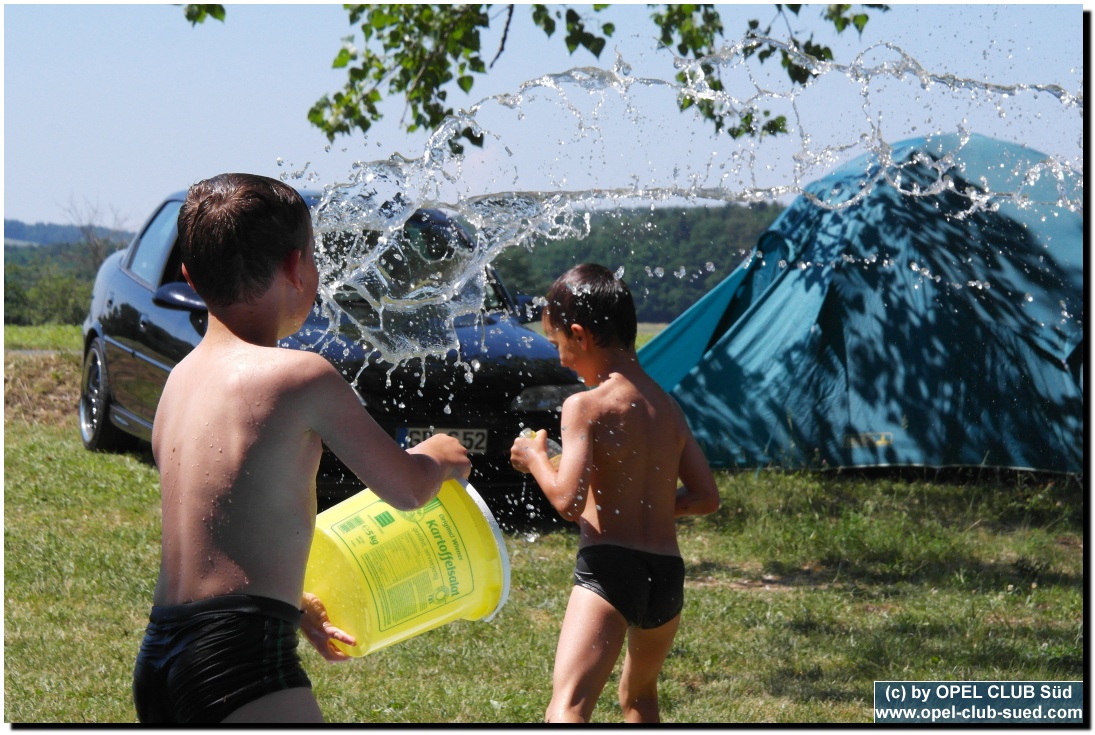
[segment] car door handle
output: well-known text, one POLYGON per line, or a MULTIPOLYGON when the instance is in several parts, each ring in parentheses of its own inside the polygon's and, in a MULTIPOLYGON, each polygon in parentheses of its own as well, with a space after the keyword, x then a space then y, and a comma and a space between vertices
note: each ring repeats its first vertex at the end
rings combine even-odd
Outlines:
POLYGON ((139 331, 143 332, 147 332, 149 328, 149 323, 147 315, 143 314, 139 317, 138 327, 139 331))

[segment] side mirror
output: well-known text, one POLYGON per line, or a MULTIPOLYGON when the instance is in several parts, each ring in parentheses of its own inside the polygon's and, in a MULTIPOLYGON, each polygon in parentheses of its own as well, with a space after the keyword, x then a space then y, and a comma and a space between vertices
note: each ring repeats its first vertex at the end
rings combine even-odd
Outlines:
POLYGON ((540 320, 542 313, 543 307, 535 302, 532 297, 519 293, 516 297, 516 308, 518 321, 521 323, 528 323, 540 320))
POLYGON ((204 301, 188 283, 182 281, 163 284, 153 295, 153 303, 161 307, 197 312, 204 312, 208 310, 204 301))

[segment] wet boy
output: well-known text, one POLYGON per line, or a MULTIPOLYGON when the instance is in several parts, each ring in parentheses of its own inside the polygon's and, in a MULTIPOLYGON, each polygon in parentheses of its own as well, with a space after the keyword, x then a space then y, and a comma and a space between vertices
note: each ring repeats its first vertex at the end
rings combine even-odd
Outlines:
POLYGON ((299 330, 311 307, 319 284, 309 210, 298 192, 274 179, 246 174, 224 174, 191 186, 178 220, 185 276, 209 306, 208 330, 197 347, 172 370, 160 400, 153 428, 153 449, 161 480, 162 524, 161 562, 148 628, 136 663, 133 690, 141 722, 319 722, 322 716, 296 651, 298 626, 327 661, 345 660, 331 639, 352 643, 353 638, 328 622, 322 603, 302 591, 316 515, 315 479, 324 443, 378 495, 399 509, 417 508, 432 498, 448 476, 467 476, 471 467, 464 448, 452 437, 436 436, 405 452, 370 417, 347 382, 325 359, 313 353, 278 348, 278 340, 299 330))
POLYGON ((684 566, 676 539, 675 516, 712 513, 719 507, 719 496, 711 471, 676 402, 641 369, 635 352, 636 318, 632 297, 625 283, 603 266, 583 263, 564 274, 551 286, 542 319, 546 336, 557 347, 562 365, 574 370, 590 390, 568 397, 561 412, 562 458, 557 470, 547 458, 545 432, 514 440, 510 459, 517 469, 531 473, 550 502, 563 518, 578 522, 580 537, 573 587, 562 626, 554 666, 552 698, 544 718, 548 721, 587 722, 626 640, 627 646, 618 693, 626 722, 658 722, 657 679, 678 627, 683 603, 684 566))

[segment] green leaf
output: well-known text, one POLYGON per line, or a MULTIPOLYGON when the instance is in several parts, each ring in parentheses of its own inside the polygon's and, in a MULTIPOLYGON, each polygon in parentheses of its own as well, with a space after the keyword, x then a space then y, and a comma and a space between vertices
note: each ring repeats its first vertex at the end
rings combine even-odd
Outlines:
POLYGON ((549 38, 554 33, 556 25, 555 22, 546 6, 541 4, 537 4, 533 6, 533 22, 543 30, 549 38))
POLYGON ((474 83, 474 79, 469 75, 458 77, 457 82, 458 86, 466 93, 470 93, 474 83))
POLYGON ((375 29, 380 30, 388 26, 389 24, 394 18, 377 7, 377 8, 369 12, 369 25, 375 29))
POLYGON ((369 6, 357 4, 348 4, 343 6, 349 12, 349 21, 351 25, 356 25, 359 21, 364 13, 368 10, 369 6))
POLYGON ((226 12, 223 5, 207 4, 188 4, 184 6, 184 16, 190 22, 192 26, 203 23, 209 16, 219 21, 223 22, 226 16, 226 12))
POLYGON ((332 68, 345 68, 354 57, 350 49, 343 47, 332 63, 332 68))
MULTIPOLYGON (((781 115, 767 121, 762 128, 762 132, 768 134, 784 134, 787 132, 786 123, 786 117, 781 115)), ((767 111, 765 113, 767 116, 767 111)))

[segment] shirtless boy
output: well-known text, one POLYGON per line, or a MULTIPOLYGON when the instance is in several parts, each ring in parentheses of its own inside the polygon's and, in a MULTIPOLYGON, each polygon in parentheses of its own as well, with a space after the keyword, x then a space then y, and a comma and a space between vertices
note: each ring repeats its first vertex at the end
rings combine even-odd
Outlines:
POLYGON ((371 418, 347 382, 325 359, 313 353, 277 348, 278 340, 299 330, 311 307, 319 284, 309 208, 297 192, 277 180, 246 174, 224 174, 191 186, 178 220, 185 276, 209 306, 208 329, 198 346, 172 370, 160 400, 153 428, 153 451, 161 477, 162 533, 161 561, 150 620, 135 667, 133 693, 141 722, 321 722, 322 716, 296 651, 298 626, 327 661, 346 660, 332 640, 354 644, 353 638, 330 623, 320 600, 303 592, 303 582, 316 516, 315 480, 324 442, 370 489, 399 509, 415 509, 431 499, 448 476, 467 476, 471 467, 464 448, 452 437, 436 436, 405 452, 371 418))
POLYGON ((640 368, 635 351, 636 317, 632 297, 626 285, 604 266, 583 263, 561 276, 549 291, 542 321, 546 336, 558 348, 561 364, 574 370, 590 390, 570 396, 562 406, 562 456, 557 470, 548 459, 544 430, 532 438, 518 437, 511 448, 511 461, 518 470, 531 473, 560 516, 579 523, 580 537, 573 587, 562 626, 554 666, 552 698, 544 719, 549 722, 588 722, 626 639, 627 647, 617 696, 627 722, 658 722, 657 679, 678 628, 683 601, 684 566, 676 540, 675 516, 713 513, 719 506, 718 491, 708 464, 675 401, 640 368))

